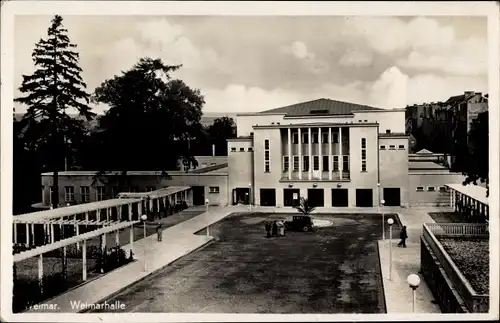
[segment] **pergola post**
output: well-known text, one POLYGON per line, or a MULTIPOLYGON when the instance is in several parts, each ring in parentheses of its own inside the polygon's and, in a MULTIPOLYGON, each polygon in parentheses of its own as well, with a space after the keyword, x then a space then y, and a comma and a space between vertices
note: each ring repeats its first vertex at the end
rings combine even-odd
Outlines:
POLYGON ((104 252, 106 250, 107 236, 105 232, 102 236, 102 251, 104 252))
POLYGON ((121 223, 122 219, 122 205, 120 205, 116 207, 117 209, 117 213, 118 221, 120 221, 121 223))
POLYGON ((65 246, 63 247, 62 260, 62 272, 63 280, 65 283, 67 276, 67 247, 65 246))
POLYGON ((106 221, 109 222, 110 220, 110 210, 112 209, 108 208, 106 210, 106 221))
POLYGON ((50 243, 54 243, 55 242, 54 231, 54 226, 52 222, 52 220, 49 225, 50 227, 50 243))
POLYGON ((86 245, 86 240, 83 240, 82 247, 82 280, 85 281, 87 280, 87 255, 86 250, 87 252, 86 245))
POLYGON ((35 238, 34 229, 35 224, 33 223, 31 223, 30 230, 31 228, 32 245, 35 246, 36 244, 35 238))
POLYGON ((453 189, 450 188, 450 207, 453 207, 453 199, 454 195, 453 193, 453 189))
MULTIPOLYGON (((76 236, 80 235, 79 234, 79 224, 76 224, 75 226, 76 232, 76 236)), ((79 249, 80 251, 80 244, 78 241, 76 245, 78 251, 79 249)))
POLYGON ((13 223, 13 236, 14 244, 17 244, 17 223, 13 223))
POLYGON ((40 254, 38 258, 38 281, 40 290, 40 294, 43 295, 43 254, 40 254))
POLYGON ((29 223, 26 223, 26 244, 29 248, 30 246, 30 232, 29 223))
POLYGON ((99 222, 101 222, 101 209, 97 209, 96 212, 96 220, 99 222))
POLYGON ((143 201, 142 200, 136 203, 137 207, 137 211, 138 217, 137 219, 139 220, 141 215, 142 215, 142 206, 143 201))
POLYGON ((128 215, 127 219, 128 221, 132 221, 132 205, 130 202, 128 205, 128 215))
POLYGON ((134 234, 134 229, 133 224, 131 227, 130 225, 129 236, 129 240, 131 256, 134 254, 133 250, 134 234))
POLYGON ((118 246, 119 246, 119 241, 120 243, 119 236, 119 230, 116 230, 115 233, 115 245, 118 246))

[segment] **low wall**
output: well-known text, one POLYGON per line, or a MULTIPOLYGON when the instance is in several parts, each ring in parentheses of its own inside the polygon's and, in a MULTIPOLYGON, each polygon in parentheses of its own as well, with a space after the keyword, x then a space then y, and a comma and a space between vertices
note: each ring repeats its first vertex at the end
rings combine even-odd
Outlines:
POLYGON ((424 277, 428 283, 436 299, 439 303, 444 313, 464 313, 464 305, 467 312, 478 313, 487 313, 489 310, 489 295, 480 295, 476 293, 468 281, 463 275, 437 238, 438 236, 451 238, 455 237, 488 238, 487 225, 470 223, 464 224, 456 224, 452 223, 440 224, 423 224, 423 235, 421 239, 421 267, 424 277))

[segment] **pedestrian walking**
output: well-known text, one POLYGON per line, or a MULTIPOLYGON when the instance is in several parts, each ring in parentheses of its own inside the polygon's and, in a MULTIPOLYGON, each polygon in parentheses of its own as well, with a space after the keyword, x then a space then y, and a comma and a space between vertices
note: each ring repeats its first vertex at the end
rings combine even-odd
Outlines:
POLYGON ((156 226, 157 239, 160 243, 162 240, 162 224, 160 223, 159 222, 157 228, 156 226))
POLYGON ((408 238, 407 231, 407 227, 405 226, 404 225, 401 231, 400 236, 401 241, 398 244, 399 247, 403 247, 406 248, 406 239, 408 238))
POLYGON ((273 221, 272 228, 272 236, 278 236, 278 228, 277 221, 273 221))
POLYGON ((285 226, 283 222, 284 221, 280 221, 278 222, 279 236, 285 236, 285 226))
POLYGON ((271 236, 271 223, 268 221, 265 222, 265 226, 266 234, 267 238, 270 238, 271 236))

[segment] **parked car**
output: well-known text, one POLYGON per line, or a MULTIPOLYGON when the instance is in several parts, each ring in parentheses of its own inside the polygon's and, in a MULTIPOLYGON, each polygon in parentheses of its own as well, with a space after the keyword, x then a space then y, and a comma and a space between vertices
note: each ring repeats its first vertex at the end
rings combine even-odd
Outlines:
POLYGON ((301 215, 303 216, 293 216, 292 220, 289 220, 285 221, 285 227, 287 231, 301 231, 305 232, 312 231, 314 227, 313 221, 312 220, 310 216, 305 216, 301 215))

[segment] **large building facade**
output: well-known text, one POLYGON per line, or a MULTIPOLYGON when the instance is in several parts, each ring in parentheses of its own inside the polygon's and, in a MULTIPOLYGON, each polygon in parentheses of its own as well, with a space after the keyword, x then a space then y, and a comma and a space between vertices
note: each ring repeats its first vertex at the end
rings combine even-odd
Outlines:
POLYGON ((317 206, 332 207, 352 207, 377 206, 380 199, 384 199, 387 205, 407 205, 409 180, 408 165, 408 138, 405 134, 405 109, 388 110, 325 99, 317 100, 253 114, 239 114, 236 121, 238 138, 228 141, 228 154, 229 182, 233 203, 243 202, 248 194, 253 204, 265 206, 291 206, 302 197, 306 197, 317 206))
MULTIPOLYGON (((252 204, 257 206, 290 207, 299 203, 301 197, 307 197, 311 203, 319 207, 374 207, 383 199, 386 206, 405 206, 444 205, 450 201, 446 184, 462 183, 464 179, 461 174, 453 173, 440 164, 444 156, 425 151, 415 154, 409 154, 410 137, 405 134, 405 109, 383 109, 326 99, 321 99, 261 112, 236 115, 237 138, 228 139, 228 156, 215 156, 197 157, 199 168, 169 171, 170 178, 162 178, 158 171, 129 172, 128 184, 118 184, 112 173, 101 181, 94 181, 96 172, 86 171, 59 172, 59 199, 61 205, 90 202, 114 197, 121 192, 149 191, 168 186, 191 186, 190 199, 194 205, 203 205, 208 199, 210 205, 252 204)), ((51 204, 52 173, 43 173, 42 178, 42 202, 35 207, 47 208, 51 204)))

